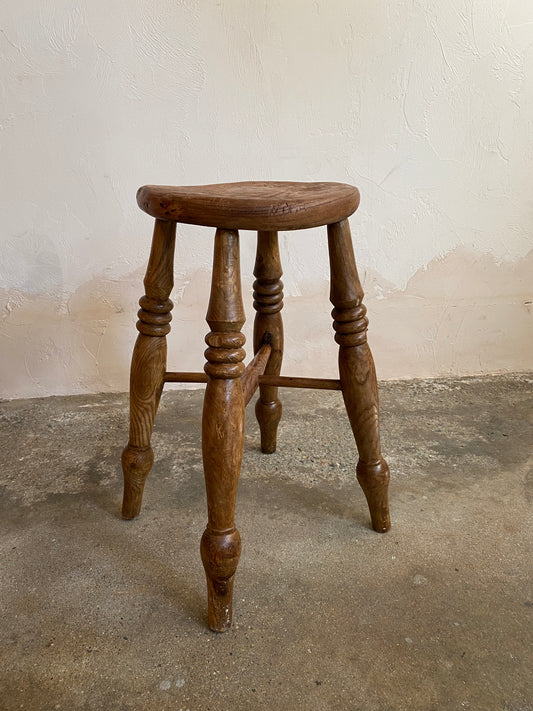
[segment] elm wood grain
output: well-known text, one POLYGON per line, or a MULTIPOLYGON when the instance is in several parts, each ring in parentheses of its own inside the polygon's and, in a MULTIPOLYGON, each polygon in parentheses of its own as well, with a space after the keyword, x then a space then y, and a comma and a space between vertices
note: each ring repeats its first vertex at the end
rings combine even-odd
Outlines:
POLYGON ((242 383, 245 336, 240 331, 245 321, 241 292, 239 257, 239 236, 236 230, 216 229, 211 291, 206 319, 212 331, 206 337, 207 349, 205 353, 207 362, 204 368, 208 378, 204 399, 202 426, 202 447, 208 511, 208 523, 201 541, 201 555, 206 575, 208 595, 208 625, 213 631, 222 632, 231 627, 232 611, 233 582, 241 551, 241 539, 234 522, 236 496, 244 443, 244 417, 245 407, 242 383))
POLYGON ((271 231, 303 229, 334 223, 346 218, 356 210, 359 203, 359 192, 355 187, 341 183, 265 182, 251 182, 229 183, 199 186, 184 186, 180 187, 145 185, 137 191, 137 202, 141 209, 156 218, 173 221, 229 229, 246 229, 260 231, 271 231))
POLYGON ((245 372, 242 377, 242 383, 245 406, 248 404, 259 386, 259 380, 266 368, 272 349, 270 343, 263 343, 263 344, 253 359, 246 368, 245 372))
POLYGON ((145 482, 153 463, 153 452, 150 443, 154 421, 164 383, 167 353, 166 336, 170 330, 172 302, 169 298, 173 285, 173 264, 176 224, 156 219, 148 265, 144 281, 145 295, 139 301, 141 308, 138 313, 137 328, 139 332, 132 356, 130 376, 130 428, 129 441, 122 455, 124 487, 122 514, 125 519, 135 518, 140 512, 145 482))
MULTIPOLYGON (((256 257, 254 268, 255 281, 253 287, 253 305, 256 311, 254 322, 254 353, 258 351, 267 332, 272 350, 264 374, 268 376, 279 376, 283 359, 284 338, 281 311, 283 304, 283 284, 281 280, 282 272, 278 241, 278 233, 274 231, 258 231, 256 257)), ((282 415, 282 404, 278 396, 278 389, 275 384, 267 383, 259 378, 260 395, 256 403, 255 412, 260 428, 261 448, 262 453, 272 453, 276 451, 278 426, 282 415)))
POLYGON ((390 527, 388 500, 389 468, 381 454, 380 445, 378 392, 373 358, 367 342, 367 327, 366 308, 362 302, 364 296, 357 271, 348 221, 344 220, 328 226, 328 241, 331 275, 330 299, 334 306, 332 313, 334 321, 335 339, 339 346, 339 373, 344 401, 359 453, 359 459, 356 470, 358 480, 368 501, 373 529, 378 532, 386 532, 390 527))

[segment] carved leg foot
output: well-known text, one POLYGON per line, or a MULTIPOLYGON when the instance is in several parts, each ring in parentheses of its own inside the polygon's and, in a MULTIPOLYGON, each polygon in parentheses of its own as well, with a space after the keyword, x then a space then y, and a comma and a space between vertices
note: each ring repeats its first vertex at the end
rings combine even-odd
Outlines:
POLYGON ((241 377, 245 369, 242 361, 246 355, 243 349, 245 339, 240 330, 245 320, 241 294, 239 263, 239 244, 237 231, 216 230, 211 296, 207 314, 207 321, 212 330, 206 337, 207 345, 205 371, 209 377, 204 399, 202 430, 202 446, 208 510, 208 523, 201 542, 201 554, 207 580, 208 600, 208 625, 213 631, 222 632, 231 627, 233 583, 241 548, 240 536, 234 524, 235 503, 244 443, 244 399, 241 377))
POLYGON ((237 529, 227 533, 211 530, 207 528, 202 537, 201 544, 201 552, 202 560, 206 574, 208 597, 208 625, 211 630, 218 632, 227 631, 231 626, 232 619, 233 589, 234 578, 241 551, 241 538, 237 529))
POLYGON ((389 531, 390 526, 388 501, 389 469, 381 454, 380 445, 378 392, 374 365, 366 334, 368 322, 365 307, 362 303, 363 293, 357 272, 348 220, 328 226, 328 238, 331 272, 331 301, 335 307, 332 312, 336 334, 335 339, 339 346, 339 370, 343 397, 359 453, 359 462, 357 466, 357 478, 366 496, 374 531, 381 532, 389 531))
MULTIPOLYGON (((254 273, 256 280, 254 284, 254 307, 257 311, 254 323, 254 354, 258 351, 262 344, 266 331, 271 334, 272 351, 265 371, 265 375, 280 375, 283 353, 283 327, 281 313, 283 305, 283 284, 281 280, 282 272, 279 252, 277 232, 259 232, 254 273)), ((256 416, 260 427, 261 439, 261 449, 263 453, 275 453, 277 442, 277 428, 282 415, 282 404, 278 397, 278 388, 274 386, 260 385, 260 395, 255 408, 256 416)))
POLYGON ((381 459, 380 461, 374 464, 368 464, 360 460, 357 465, 357 479, 365 495, 368 505, 371 517, 372 526, 375 531, 382 533, 388 531, 391 526, 388 499, 388 491, 390 475, 388 466, 385 460, 381 459))
MULTIPOLYGON (((282 402, 277 398, 272 401, 263 401, 261 395, 255 406, 255 414, 260 428, 261 446, 262 453, 271 454, 275 452, 277 447, 277 430, 282 414, 282 402)), ((277 390, 276 386, 259 386, 265 390, 270 387, 277 390)), ((265 400, 269 397, 269 393, 264 393, 265 400)))
POLYGON ((129 442, 122 455, 122 464, 124 480, 122 515, 127 519, 135 518, 140 512, 145 481, 153 464, 153 453, 150 442, 155 417, 163 387, 166 364, 166 336, 170 330, 171 310, 173 305, 169 297, 173 284, 173 263, 176 223, 156 220, 150 257, 144 282, 146 293, 140 300, 139 320, 136 325, 139 333, 133 352, 130 376, 130 427, 129 442))
POLYGON ((122 454, 122 464, 124 480, 124 486, 122 510, 122 516, 126 519, 133 519, 139 515, 141 508, 145 482, 153 464, 154 456, 152 448, 140 449, 131 445, 127 445, 122 454))

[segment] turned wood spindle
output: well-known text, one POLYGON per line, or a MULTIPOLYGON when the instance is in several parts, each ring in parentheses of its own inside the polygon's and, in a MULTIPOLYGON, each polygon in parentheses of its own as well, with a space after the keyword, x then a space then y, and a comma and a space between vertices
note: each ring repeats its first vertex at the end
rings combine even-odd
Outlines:
POLYGON ((245 337, 240 331, 245 321, 241 290, 239 256, 239 236, 237 231, 217 229, 215 239, 211 294, 206 319, 212 331, 206 337, 207 349, 205 353, 207 362, 204 368, 208 378, 204 400, 202 426, 202 447, 208 511, 208 523, 201 541, 201 554, 207 580, 208 598, 208 625, 212 630, 221 632, 230 628, 232 615, 233 580, 240 556, 241 540, 234 522, 235 504, 244 443, 244 399, 241 378, 245 370, 243 362, 245 337))
MULTIPOLYGON (((258 231, 256 258, 254 272, 256 279, 253 286, 253 305, 257 313, 254 322, 254 354, 260 349, 266 332, 270 334, 271 353, 264 374, 268 376, 279 376, 283 357, 283 326, 281 312, 283 305, 283 284, 281 280, 282 272, 278 242, 278 233, 271 231, 258 231)), ((276 451, 277 430, 282 414, 282 404, 278 396, 278 386, 260 383, 260 395, 257 401, 255 411, 260 428, 262 453, 272 453, 276 451)))
POLYGON ((334 321, 335 339, 339 346, 339 374, 344 401, 359 453, 357 468, 357 478, 367 499, 373 527, 377 532, 386 532, 390 527, 388 500, 389 468, 381 453, 380 445, 378 392, 373 358, 367 342, 367 328, 366 307, 362 304, 363 292, 357 271, 348 221, 344 220, 328 226, 328 240, 331 274, 330 299, 334 306, 332 313, 334 321))
POLYGON ((129 519, 139 516, 145 482, 152 466, 154 457, 150 442, 155 418, 165 378, 167 351, 166 336, 170 331, 171 311, 173 304, 169 298, 173 285, 173 264, 176 223, 156 219, 150 256, 144 281, 145 295, 140 299, 137 326, 139 333, 133 351, 130 375, 130 426, 129 441, 122 455, 124 486, 122 513, 124 518, 129 519))

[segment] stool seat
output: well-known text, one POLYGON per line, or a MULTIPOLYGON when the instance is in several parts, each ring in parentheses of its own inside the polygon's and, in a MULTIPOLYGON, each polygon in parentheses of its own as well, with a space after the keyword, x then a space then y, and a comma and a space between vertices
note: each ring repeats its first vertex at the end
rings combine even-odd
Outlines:
POLYGON ((137 193, 137 201, 140 208, 156 219, 228 229, 243 229, 262 231, 297 230, 336 223, 347 218, 357 209, 359 202, 359 191, 351 185, 333 182, 253 182, 243 182, 181 187, 148 185, 140 188, 137 193))

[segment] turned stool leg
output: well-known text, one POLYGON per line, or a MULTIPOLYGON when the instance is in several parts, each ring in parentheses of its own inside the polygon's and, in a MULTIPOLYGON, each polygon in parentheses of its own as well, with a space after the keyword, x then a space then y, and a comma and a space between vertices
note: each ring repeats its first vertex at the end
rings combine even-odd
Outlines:
MULTIPOLYGON (((260 349, 266 332, 271 333, 271 354, 265 371, 266 375, 279 375, 283 356, 283 327, 281 313, 283 305, 283 284, 281 280, 282 272, 279 253, 277 232, 258 232, 257 250, 254 271, 256 278, 254 285, 254 307, 257 311, 254 323, 254 354, 260 349)), ((260 396, 257 401, 255 410, 261 433, 261 449, 263 453, 273 453, 276 449, 276 437, 278 425, 282 414, 282 404, 278 397, 278 386, 260 385, 260 396)))
POLYGON ((363 293, 356 267, 348 220, 327 226, 331 274, 331 284, 330 299, 334 306, 332 313, 336 333, 335 339, 339 346, 339 370, 343 397, 360 456, 357 468, 357 478, 365 494, 369 507, 374 531, 384 532, 390 529, 388 498, 389 468, 381 453, 380 446, 378 392, 374 365, 366 334, 367 327, 366 308, 362 303, 363 293))
POLYGON ((204 401, 202 427, 202 446, 208 510, 208 524, 201 541, 201 554, 207 580, 208 598, 208 625, 213 631, 223 632, 231 627, 233 582, 240 555, 241 539, 234 523, 235 502, 244 444, 244 400, 241 377, 245 369, 243 362, 245 337, 240 331, 245 320, 241 291, 239 257, 239 238, 237 230, 220 230, 216 231, 211 293, 206 319, 212 331, 205 338, 209 347, 205 352, 207 362, 204 368, 208 378, 204 401))
POLYGON ((146 293, 139 301, 141 308, 138 313, 137 328, 140 332, 133 351, 130 375, 130 427, 129 442, 122 455, 124 490, 122 514, 125 519, 135 518, 140 512, 145 481, 153 463, 153 452, 150 442, 155 417, 163 386, 166 367, 166 336, 170 330, 172 302, 169 297, 173 284, 173 264, 176 223, 156 220, 149 261, 144 282, 146 293))

